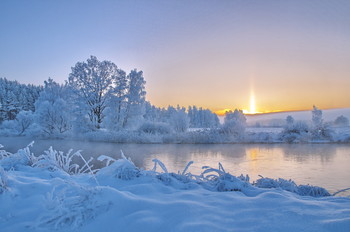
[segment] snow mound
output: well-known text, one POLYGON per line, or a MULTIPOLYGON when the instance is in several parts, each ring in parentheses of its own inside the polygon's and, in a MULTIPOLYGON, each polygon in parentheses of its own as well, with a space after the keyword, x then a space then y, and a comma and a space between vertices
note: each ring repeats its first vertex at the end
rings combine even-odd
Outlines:
POLYGON ((50 148, 44 155, 49 155, 47 158, 32 156, 28 147, 14 154, 6 153, 0 161, 0 231, 99 231, 166 231, 232 231, 232 227, 239 231, 316 231, 347 231, 350 225, 350 198, 332 197, 324 188, 305 185, 296 185, 292 180, 261 178, 255 183, 250 183, 249 176, 235 176, 227 172, 219 162, 219 168, 205 167, 200 175, 194 175, 189 172, 192 161, 188 163, 180 173, 169 173, 166 167, 160 160, 154 159, 154 168, 150 170, 142 170, 122 154, 122 158, 117 160, 104 156, 98 157, 101 162, 106 162, 106 167, 96 170, 87 161, 82 167, 87 172, 75 172, 74 162, 68 158, 75 154, 71 152, 64 154, 50 148))

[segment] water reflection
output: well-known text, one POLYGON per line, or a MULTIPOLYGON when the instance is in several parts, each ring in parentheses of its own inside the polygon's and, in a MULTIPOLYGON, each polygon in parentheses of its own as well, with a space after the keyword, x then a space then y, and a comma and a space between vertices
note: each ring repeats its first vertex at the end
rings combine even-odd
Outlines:
POLYGON ((342 145, 326 144, 288 144, 282 146, 283 152, 286 158, 294 159, 298 162, 304 162, 307 160, 312 159, 316 159, 314 158, 320 159, 321 162, 328 162, 332 161, 332 160, 336 154, 337 150, 337 146, 338 147, 342 145))

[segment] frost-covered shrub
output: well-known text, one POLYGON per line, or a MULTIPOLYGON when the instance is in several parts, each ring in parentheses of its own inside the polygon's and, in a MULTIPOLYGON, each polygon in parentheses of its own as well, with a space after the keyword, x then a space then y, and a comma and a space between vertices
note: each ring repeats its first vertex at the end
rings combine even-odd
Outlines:
POLYGON ((278 188, 291 192, 295 193, 299 195, 304 196, 321 197, 330 196, 330 193, 325 189, 321 187, 308 185, 296 185, 294 181, 290 180, 286 180, 282 178, 280 178, 276 180, 274 179, 261 177, 261 178, 257 180, 254 184, 256 187, 261 188, 278 188))
POLYGON ((188 162, 188 163, 185 167, 182 172, 174 173, 169 173, 166 167, 161 161, 157 159, 153 159, 154 165, 153 169, 150 171, 143 171, 144 176, 145 175, 152 176, 156 178, 162 182, 163 184, 173 186, 176 188, 183 189, 188 189, 192 187, 193 185, 191 184, 199 183, 203 180, 200 176, 191 174, 192 173, 188 172, 189 167, 193 164, 193 161, 188 162), (156 170, 158 166, 161 168, 160 172, 156 170))
POLYGON ((219 164, 219 169, 217 169, 206 166, 203 167, 204 171, 202 172, 200 176, 202 177, 205 182, 204 184, 208 184, 212 186, 217 191, 243 191, 247 190, 251 186, 249 182, 249 176, 244 176, 242 175, 239 177, 234 176, 226 172, 220 162, 219 164))
POLYGON ((124 180, 130 180, 140 176, 140 171, 134 164, 131 160, 126 158, 121 150, 121 153, 122 159, 120 159, 116 160, 110 157, 106 156, 102 156, 98 157, 98 160, 102 161, 107 160, 107 162, 106 167, 102 169, 97 172, 97 176, 99 177, 103 176, 108 177, 112 177, 124 180), (111 165, 109 163, 113 162, 111 165))
POLYGON ((15 153, 13 154, 5 151, 1 151, 0 153, 5 154, 7 155, 3 155, 4 158, 0 160, 0 166, 1 166, 6 170, 14 169, 16 170, 19 166, 24 165, 32 166, 33 164, 37 162, 37 158, 34 154, 30 152, 30 147, 32 147, 34 142, 32 142, 25 148, 19 150, 15 153))
POLYGON ((329 192, 325 189, 321 187, 308 185, 299 185, 298 188, 298 192, 297 192, 299 195, 306 196, 318 197, 331 196, 329 192))
POLYGON ((143 123, 138 130, 139 131, 148 134, 168 134, 172 132, 172 130, 170 126, 168 124, 160 122, 148 122, 150 121, 143 123))
POLYGON ((87 133, 98 131, 95 126, 94 126, 86 115, 84 115, 80 112, 76 112, 76 116, 75 114, 76 119, 72 122, 72 128, 73 134, 75 134, 77 136, 83 136, 87 133))
POLYGON ((88 173, 92 174, 94 173, 93 166, 91 162, 94 158, 90 158, 87 162, 85 159, 81 154, 80 151, 78 151, 74 153, 71 152, 74 150, 70 149, 65 155, 62 151, 57 151, 50 147, 49 150, 45 151, 44 150, 44 154, 40 155, 37 160, 34 164, 34 166, 42 168, 46 168, 53 171, 60 170, 61 170, 69 174, 73 174, 88 173), (72 162, 74 157, 80 158, 81 162, 82 160, 84 164, 81 168, 78 164, 72 162))
POLYGON ((37 122, 41 127, 42 132, 47 136, 56 136, 64 133, 70 130, 72 126, 71 125, 71 119, 69 115, 69 108, 66 102, 63 99, 59 98, 53 103, 48 102, 50 101, 45 101, 36 103, 38 108, 36 112, 37 116, 37 122))
POLYGON ((257 180, 254 184, 256 187, 261 188, 280 188, 284 190, 296 193, 298 192, 298 188, 294 181, 290 180, 286 180, 282 178, 277 179, 277 180, 269 178, 265 178, 261 177, 261 178, 257 180))
POLYGON ((290 119, 288 116, 287 119, 287 124, 284 128, 280 135, 281 140, 285 142, 291 143, 296 142, 305 142, 309 140, 309 128, 307 124, 305 122, 301 121, 297 121, 295 122, 293 118, 292 120, 290 115, 290 119))
MULTIPOLYGON (((0 150, 0 160, 5 158, 11 155, 11 153, 10 153, 5 150, 0 150)), ((0 149, 3 148, 3 145, 0 144, 0 149)))
POLYGON ((314 127, 311 131, 311 132, 313 139, 324 139, 332 141, 333 139, 334 132, 331 128, 329 123, 325 123, 320 127, 314 127))
POLYGON ((48 193, 45 202, 46 209, 40 217, 38 221, 37 226, 40 230, 48 228, 51 231, 56 230, 75 231, 86 223, 92 220, 99 215, 107 211, 111 204, 108 199, 103 197, 103 192, 96 188, 89 188, 76 185, 71 185, 68 189, 68 187, 58 190, 54 188, 52 192, 48 193))
POLYGON ((18 131, 18 135, 22 135, 30 127, 34 121, 34 117, 32 112, 30 111, 22 111, 18 113, 15 120, 17 129, 18 131))
POLYGON ((246 127, 246 119, 242 111, 240 110, 235 109, 235 111, 233 112, 227 112, 225 116, 224 123, 221 128, 222 133, 229 135, 232 135, 236 137, 241 137, 244 135, 246 127))
POLYGON ((8 136, 19 135, 23 135, 30 134, 32 135, 35 131, 35 127, 37 126, 34 122, 34 116, 32 112, 30 111, 21 111, 15 116, 17 117, 13 120, 8 120, 3 122, 0 127, 0 134, 5 136, 10 135, 8 136))
POLYGON ((18 128, 17 122, 14 120, 5 120, 7 121, 3 121, 0 126, 0 132, 2 136, 9 136, 18 135, 19 133, 17 128, 18 128))
POLYGON ((334 122, 334 125, 338 127, 348 127, 349 125, 349 119, 346 117, 342 115, 338 117, 337 117, 334 122))

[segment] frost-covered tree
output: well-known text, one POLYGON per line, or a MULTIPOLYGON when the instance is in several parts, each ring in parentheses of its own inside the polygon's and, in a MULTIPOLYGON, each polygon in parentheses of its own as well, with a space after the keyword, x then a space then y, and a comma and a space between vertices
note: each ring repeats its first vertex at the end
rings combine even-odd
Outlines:
POLYGON ((311 133, 313 138, 316 139, 332 139, 332 131, 329 126, 330 125, 323 122, 322 114, 322 110, 319 109, 315 106, 313 106, 312 117, 312 124, 313 122, 311 133))
POLYGON ((219 126, 219 120, 216 114, 212 113, 211 111, 207 109, 202 109, 200 106, 199 110, 196 106, 188 107, 188 114, 190 121, 190 127, 195 128, 214 128, 219 126))
POLYGON ((75 103, 79 108, 79 112, 87 115, 93 127, 99 129, 104 117, 104 111, 106 108, 108 103, 113 95, 117 90, 120 71, 115 64, 109 61, 99 61, 95 56, 91 56, 86 62, 78 62, 72 69, 72 71, 69 75, 68 85, 71 87, 75 97, 75 103))
POLYGON ((286 119, 287 126, 292 125, 294 122, 295 121, 293 117, 289 115, 288 115, 286 119))
POLYGON ((4 118, 8 120, 13 120, 15 119, 17 114, 21 111, 21 107, 20 106, 17 98, 15 94, 15 92, 7 92, 4 96, 4 100, 2 104, 2 110, 4 113, 4 118))
POLYGON ((232 111, 226 112, 226 114, 224 119, 224 123, 222 127, 222 131, 226 134, 233 135, 237 137, 240 137, 244 135, 246 126, 246 118, 242 110, 239 110, 235 109, 233 113, 232 111))
POLYGON ((143 120, 143 116, 145 113, 145 108, 144 108, 146 92, 145 89, 145 82, 142 71, 138 71, 135 69, 128 74, 127 79, 127 84, 126 105, 126 109, 124 122, 123 126, 129 129, 136 129, 142 124, 143 120))
POLYGON ((34 111, 34 103, 38 97, 40 92, 43 88, 41 86, 27 85, 21 84, 16 81, 10 81, 5 78, 0 78, 0 122, 6 120, 14 120, 19 112, 23 110, 26 111, 34 111))
POLYGON ((322 114, 322 110, 319 110, 314 104, 312 114, 312 119, 313 125, 316 129, 317 128, 321 127, 323 123, 322 114))
POLYGON ((340 116, 339 116, 335 119, 334 124, 335 126, 344 127, 345 127, 349 126, 349 119, 346 117, 342 115, 340 116))
POLYGON ((169 122, 170 124, 173 128, 175 132, 186 132, 189 126, 189 118, 186 112, 186 109, 184 108, 180 108, 179 105, 176 109, 172 107, 168 107, 169 115, 169 122))
POLYGON ((162 119, 161 115, 162 109, 151 104, 150 102, 146 101, 144 105, 145 107, 145 112, 144 117, 146 121, 149 121, 162 122, 163 119, 162 119))
POLYGON ((114 90, 111 95, 108 103, 108 107, 106 109, 105 116, 106 114, 105 122, 106 123, 104 123, 106 127, 112 130, 119 130, 123 128, 124 121, 126 116, 127 98, 127 88, 128 82, 126 74, 124 71, 119 69, 119 74, 116 79, 114 83, 114 90))
POLYGON ((71 124, 71 110, 72 106, 69 106, 65 99, 67 96, 67 88, 53 81, 50 77, 48 80, 44 82, 44 88, 35 104, 36 110, 35 112, 37 124, 40 126, 42 131, 47 135, 58 135, 63 133, 71 129, 72 125, 71 124))

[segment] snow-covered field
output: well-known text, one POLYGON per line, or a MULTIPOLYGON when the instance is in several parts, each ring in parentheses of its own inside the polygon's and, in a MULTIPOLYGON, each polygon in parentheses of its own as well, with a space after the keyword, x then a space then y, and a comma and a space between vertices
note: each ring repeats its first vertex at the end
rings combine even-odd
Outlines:
POLYGON ((159 160, 154 160, 155 166, 153 170, 141 170, 125 158, 113 161, 108 166, 96 171, 92 170, 87 166, 78 169, 73 160, 82 157, 77 154, 60 154, 52 150, 39 157, 32 156, 28 148, 12 154, 2 150, 0 154, 0 231, 145 231, 340 231, 347 231, 350 227, 350 197, 331 197, 324 188, 298 185, 291 181, 263 178, 252 184, 247 176, 232 176, 219 165, 218 169, 204 167, 202 175, 191 175, 191 167, 186 167, 177 174, 168 172, 165 166, 159 160))
MULTIPOLYGON (((254 124, 259 123, 262 125, 271 125, 275 123, 281 123, 285 122, 286 117, 290 115, 291 116, 296 120, 307 121, 311 121, 311 111, 292 111, 290 112, 283 112, 271 113, 252 115, 246 115, 248 125, 256 125, 254 124)), ((338 116, 342 115, 348 118, 350 118, 350 108, 341 108, 339 109, 328 109, 322 110, 323 115, 323 120, 326 122, 331 122, 335 120, 338 116)), ((223 121, 223 117, 219 117, 220 121, 224 122, 223 121)))

